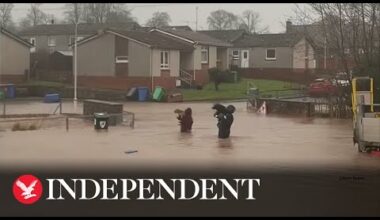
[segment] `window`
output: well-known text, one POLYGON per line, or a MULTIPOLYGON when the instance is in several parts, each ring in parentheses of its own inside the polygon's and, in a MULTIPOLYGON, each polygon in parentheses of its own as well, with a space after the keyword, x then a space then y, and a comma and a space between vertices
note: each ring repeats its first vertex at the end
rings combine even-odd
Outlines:
POLYGON ((274 49, 267 49, 266 52, 266 60, 276 60, 276 50, 274 49))
POLYGON ((244 51, 243 54, 243 59, 247 59, 248 57, 248 51, 244 51))
POLYGON ((208 63, 208 47, 201 47, 201 63, 208 63))
POLYGON ((53 37, 48 37, 48 46, 52 47, 56 46, 56 39, 53 37))
POLYGON ((349 48, 345 48, 344 50, 344 54, 349 54, 350 53, 350 49, 349 48))
POLYGON ((34 46, 36 46, 36 38, 30 38, 30 43, 34 46))
POLYGON ((35 48, 36 44, 36 38, 32 37, 34 38, 30 38, 29 41, 29 42, 34 46, 30 48, 30 52, 33 53, 36 51, 36 46, 35 48))
POLYGON ((115 62, 118 63, 128 63, 128 56, 116 56, 115 62))
POLYGON ((239 51, 237 50, 233 50, 232 55, 234 60, 238 60, 239 58, 239 51))
POLYGON ((161 69, 168 69, 169 67, 169 51, 161 51, 161 69))

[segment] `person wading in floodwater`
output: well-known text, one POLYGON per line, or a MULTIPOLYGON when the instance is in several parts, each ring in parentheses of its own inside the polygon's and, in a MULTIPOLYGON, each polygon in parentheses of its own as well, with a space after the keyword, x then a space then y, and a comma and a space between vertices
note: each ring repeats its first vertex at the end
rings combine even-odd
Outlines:
POLYGON ((219 138, 224 139, 228 138, 230 135, 230 131, 232 124, 234 120, 233 114, 235 111, 235 107, 232 105, 227 106, 227 108, 224 106, 220 104, 215 104, 212 109, 215 109, 216 111, 214 114, 214 118, 215 116, 218 120, 218 122, 217 126, 219 130, 218 135, 219 138))
POLYGON ((176 113, 178 113, 177 119, 180 121, 181 131, 182 132, 191 132, 193 123, 192 113, 192 109, 191 108, 187 108, 184 112, 180 110, 177 109, 175 112, 176 113))

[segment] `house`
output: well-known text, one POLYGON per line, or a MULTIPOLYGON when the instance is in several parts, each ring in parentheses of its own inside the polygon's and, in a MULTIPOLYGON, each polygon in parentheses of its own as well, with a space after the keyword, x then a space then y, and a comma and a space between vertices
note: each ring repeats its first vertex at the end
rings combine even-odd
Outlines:
POLYGON ((211 37, 203 33, 179 29, 174 30, 172 29, 152 29, 149 33, 155 33, 173 40, 193 45, 193 50, 180 52, 180 77, 182 81, 192 85, 203 85, 209 82, 208 70, 211 68, 228 69, 229 64, 228 61, 228 48, 232 46, 230 43, 211 37))
POLYGON ((16 83, 24 81, 28 75, 29 70, 30 66, 30 49, 32 45, 18 36, 12 33, 1 27, 0 28, 0 83, 16 83))
MULTIPOLYGON (((243 30, 205 30, 201 31, 197 31, 199 32, 208 35, 212 37, 229 43, 233 45, 236 41, 245 36, 250 34, 247 31, 243 30)), ((228 57, 227 55, 228 68, 230 68, 234 67, 232 48, 228 48, 227 51, 228 57)), ((236 56, 236 55, 241 56, 240 54, 236 54, 237 52, 235 49, 235 58, 236 56)), ((241 53, 241 51, 238 52, 241 53)))
POLYGON ((197 32, 208 35, 212 37, 226 42, 233 43, 240 38, 245 35, 248 35, 247 31, 243 30, 203 30, 197 32))
POLYGON ((172 89, 177 87, 180 74, 180 54, 185 53, 191 53, 194 49, 192 44, 188 42, 178 40, 174 40, 157 33, 142 31, 130 31, 111 29, 99 30, 98 33, 78 41, 77 56, 78 85, 86 87, 127 90, 132 87, 141 86, 146 86, 153 90, 154 86, 161 86, 167 89, 172 89))
POLYGON ((314 57, 314 49, 307 38, 299 34, 292 34, 285 33, 281 34, 259 34, 247 35, 234 42, 234 45, 231 51, 232 58, 231 63, 241 68, 265 69, 267 71, 277 71, 283 69, 291 70, 298 72, 302 72, 315 69, 316 65, 316 61, 314 57))
MULTIPOLYGON (((286 21, 286 33, 294 33, 301 34, 308 38, 313 45, 315 50, 316 69, 322 70, 326 70, 335 72, 344 70, 341 60, 339 48, 336 46, 341 42, 327 42, 325 38, 325 31, 322 22, 316 22, 312 24, 300 25, 295 25, 290 21, 286 21)), ((350 46, 348 42, 344 40, 344 52, 346 57, 346 61, 349 69, 353 68, 355 65, 354 59, 350 50, 350 46)), ((359 48, 359 53, 363 53, 361 48, 359 48)))
MULTIPOLYGON (((55 51, 67 51, 72 49, 68 46, 74 42, 75 34, 75 24, 46 24, 42 25, 38 25, 25 29, 17 34, 35 46, 31 50, 32 53, 37 52, 53 53, 55 51)), ((99 29, 110 28, 116 28, 126 30, 134 30, 140 27, 137 22, 127 22, 123 23, 117 23, 97 24, 79 23, 77 29, 77 36, 79 40, 91 35, 96 34, 99 29)))

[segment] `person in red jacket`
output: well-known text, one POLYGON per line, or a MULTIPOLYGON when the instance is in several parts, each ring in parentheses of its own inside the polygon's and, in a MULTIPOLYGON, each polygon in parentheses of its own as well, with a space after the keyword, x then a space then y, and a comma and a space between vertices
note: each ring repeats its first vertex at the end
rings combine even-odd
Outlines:
POLYGON ((187 108, 184 112, 180 113, 179 113, 177 118, 180 122, 181 130, 181 132, 191 132, 193 123, 192 113, 192 109, 191 108, 187 108))

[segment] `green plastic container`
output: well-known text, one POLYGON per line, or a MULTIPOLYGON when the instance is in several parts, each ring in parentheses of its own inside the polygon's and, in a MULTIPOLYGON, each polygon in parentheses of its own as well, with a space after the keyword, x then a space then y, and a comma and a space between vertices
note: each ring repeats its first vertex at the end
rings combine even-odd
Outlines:
POLYGON ((163 88, 161 87, 156 87, 153 94, 153 100, 157 101, 161 101, 164 97, 165 96, 165 92, 163 88))
POLYGON ((0 91, 0 100, 4 99, 5 97, 5 93, 2 91, 0 91))

